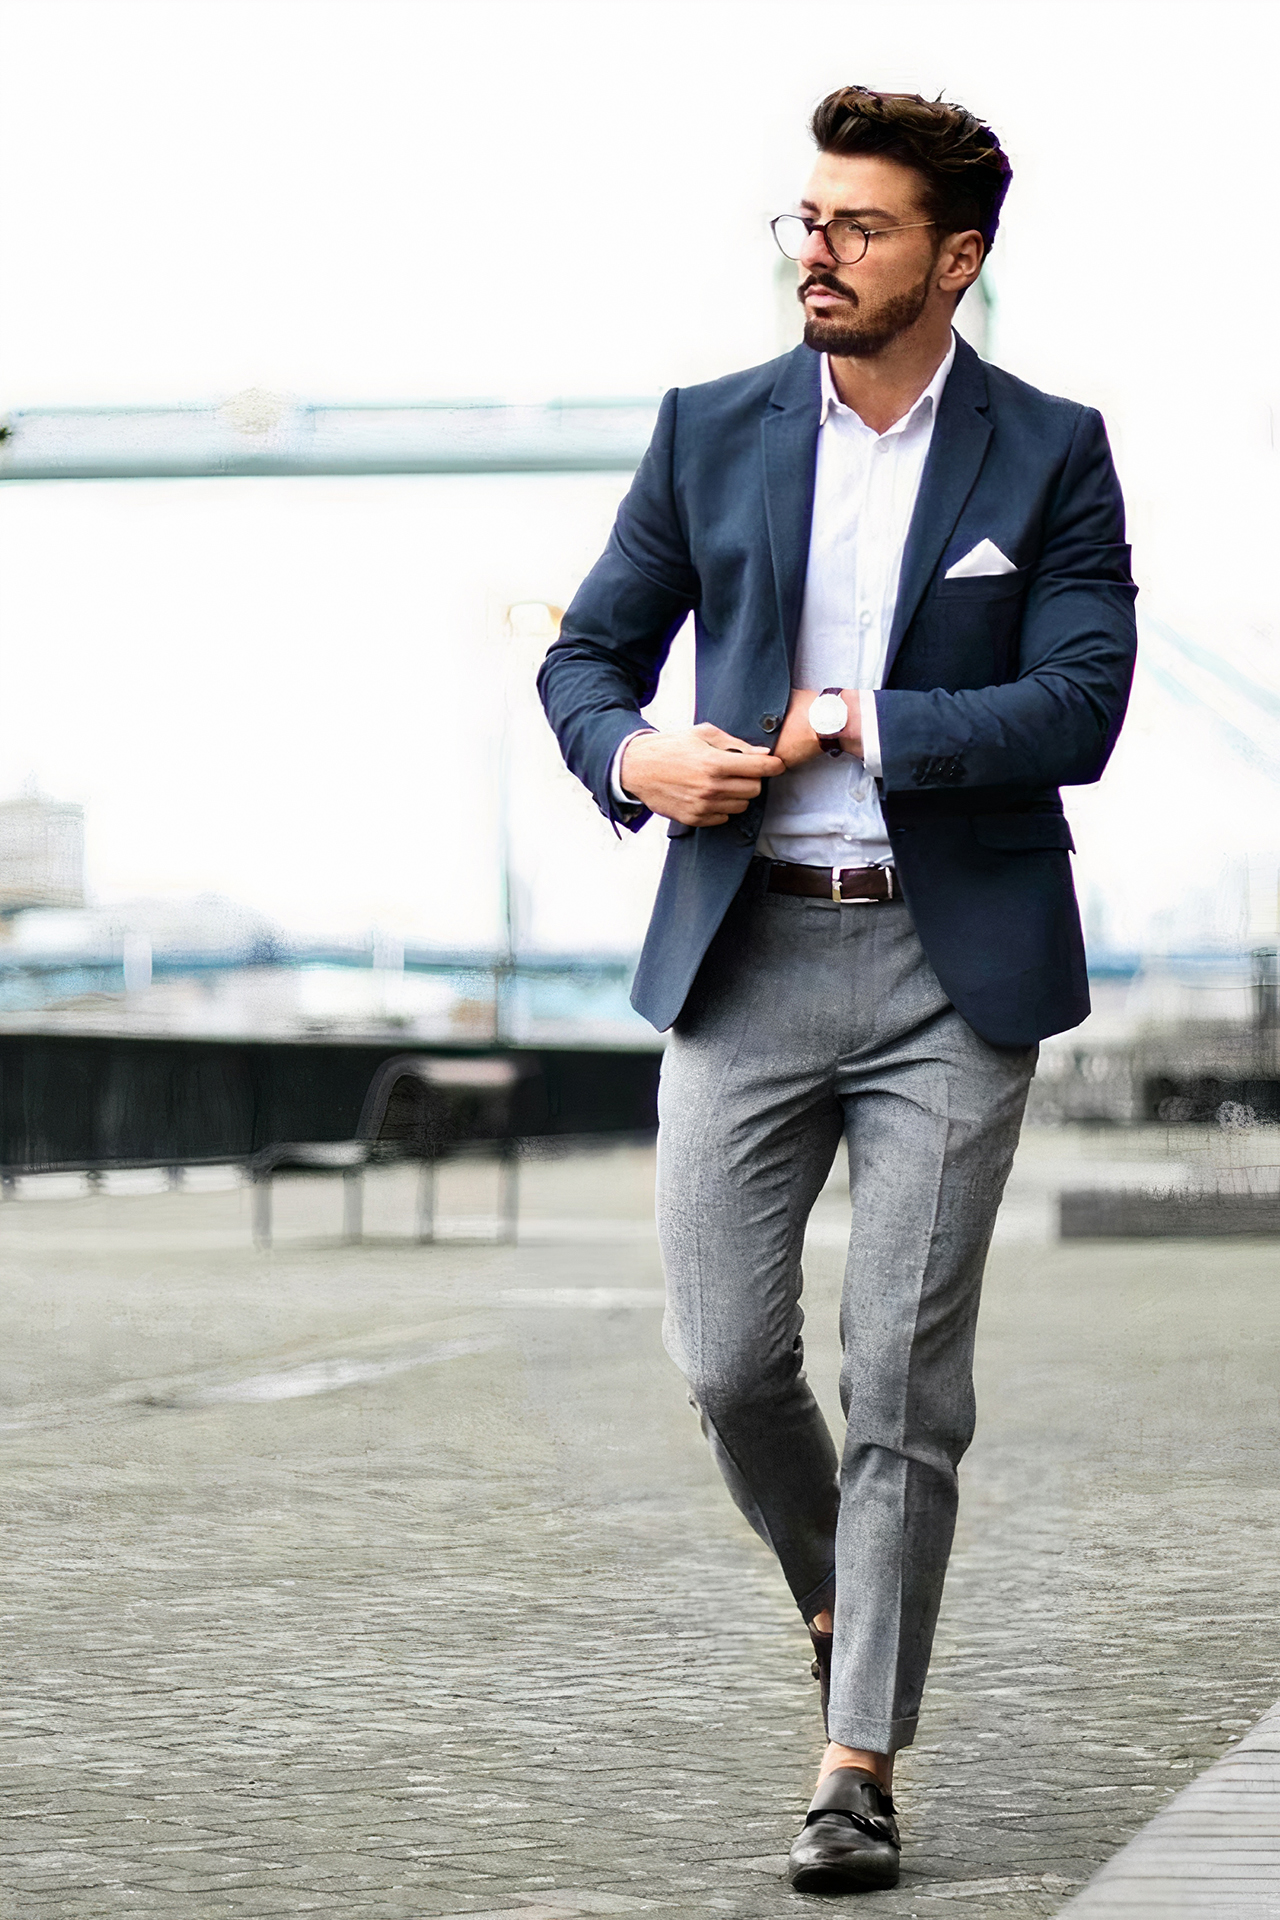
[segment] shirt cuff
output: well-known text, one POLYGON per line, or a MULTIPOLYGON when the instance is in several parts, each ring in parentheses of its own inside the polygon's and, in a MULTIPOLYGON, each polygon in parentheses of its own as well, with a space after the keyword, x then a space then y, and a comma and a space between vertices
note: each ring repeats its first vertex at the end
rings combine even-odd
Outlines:
POLYGON ((868 772, 875 778, 882 777, 883 773, 875 698, 874 692, 870 690, 859 690, 863 762, 868 772))
POLYGON ((632 731, 619 743, 610 766, 609 782, 611 797, 615 804, 625 810, 635 811, 643 804, 634 796, 626 792, 621 785, 620 774, 622 760, 626 747, 640 734, 655 730, 647 726, 632 731))

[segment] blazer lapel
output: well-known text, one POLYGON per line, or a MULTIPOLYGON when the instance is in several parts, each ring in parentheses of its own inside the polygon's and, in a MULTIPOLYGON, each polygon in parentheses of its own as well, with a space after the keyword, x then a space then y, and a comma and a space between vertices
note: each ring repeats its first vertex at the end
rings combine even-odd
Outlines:
POLYGON ((802 345, 789 355, 775 385, 762 425, 766 516, 772 558, 779 622, 789 664, 793 660, 803 599, 812 519, 820 406, 820 356, 802 345))
POLYGON ((884 673, 885 685, 907 629, 943 553, 979 473, 993 429, 985 411, 989 395, 982 361, 963 339, 958 339, 955 360, 944 388, 924 473, 907 537, 884 673))

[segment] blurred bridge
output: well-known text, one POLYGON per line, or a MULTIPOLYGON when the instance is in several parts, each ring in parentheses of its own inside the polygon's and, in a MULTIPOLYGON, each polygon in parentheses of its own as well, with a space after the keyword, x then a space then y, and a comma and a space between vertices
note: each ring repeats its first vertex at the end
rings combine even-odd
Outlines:
POLYGON ((620 399, 556 401, 532 405, 437 401, 400 405, 313 405, 252 389, 220 404, 178 407, 22 409, 0 421, 0 481, 20 481, 346 475, 542 473, 634 470, 645 451, 656 415, 656 401, 620 399))

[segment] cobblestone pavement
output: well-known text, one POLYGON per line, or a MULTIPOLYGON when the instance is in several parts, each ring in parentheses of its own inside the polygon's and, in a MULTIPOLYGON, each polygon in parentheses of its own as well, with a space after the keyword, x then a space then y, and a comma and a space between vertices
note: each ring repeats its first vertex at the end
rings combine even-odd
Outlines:
MULTIPOLYGON (((2 1608, 8 1685, 4 1912, 23 1919, 328 1913, 378 1920, 468 1914, 542 1920, 578 1914, 776 1915, 824 1905, 791 1892, 781 1876, 822 1742, 805 1638, 767 1555, 725 1498, 659 1338, 659 1265, 649 1226, 651 1156, 637 1149, 533 1165, 525 1182, 527 1241, 519 1247, 320 1244, 341 1211, 335 1183, 281 1194, 275 1253, 253 1254, 242 1192, 122 1193, 0 1207, 0 1482, 6 1524, 2 1608)), ((902 1886, 867 1902, 877 1914, 1049 1915, 1196 1770, 1223 1751, 1279 1694, 1276 1645, 1280 1280, 1275 1242, 1050 1245, 1012 1237, 993 1253, 979 1344, 980 1417, 920 1740, 899 1767, 906 1842, 902 1886)), ((811 1374, 833 1407, 841 1200, 824 1195, 808 1263, 811 1374)), ((387 1176, 367 1206, 371 1231, 408 1221, 409 1189, 387 1176)), ((448 1173, 442 1211, 481 1214, 486 1169, 448 1173)))

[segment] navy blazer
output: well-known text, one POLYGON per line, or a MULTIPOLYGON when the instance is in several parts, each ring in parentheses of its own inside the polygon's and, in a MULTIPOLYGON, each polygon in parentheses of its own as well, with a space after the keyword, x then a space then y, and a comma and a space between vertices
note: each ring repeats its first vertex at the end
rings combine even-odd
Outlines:
MULTIPOLYGON (((1073 845, 1057 788, 1099 779, 1125 714, 1135 652, 1134 597, 1121 496, 1101 416, 986 365, 961 339, 942 398, 907 540, 878 713, 883 770, 880 793, 899 881, 926 953, 949 999, 978 1033, 993 1043, 1020 1047, 1077 1024, 1089 1011, 1085 957, 1068 856, 1073 845), (987 537, 1016 565, 1009 575, 945 579, 948 568, 987 537)), ((575 597, 539 675, 539 690, 568 765, 616 823, 609 776, 616 748, 642 721, 673 638, 692 608, 696 622, 696 717, 765 747, 786 709, 807 567, 820 410, 819 356, 804 346, 762 367, 669 394, 604 552, 575 597)), ((669 826, 670 846, 632 993, 633 1005, 661 1030, 676 1022, 710 941, 744 878, 763 819, 765 795, 720 827, 669 826)))

